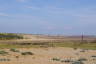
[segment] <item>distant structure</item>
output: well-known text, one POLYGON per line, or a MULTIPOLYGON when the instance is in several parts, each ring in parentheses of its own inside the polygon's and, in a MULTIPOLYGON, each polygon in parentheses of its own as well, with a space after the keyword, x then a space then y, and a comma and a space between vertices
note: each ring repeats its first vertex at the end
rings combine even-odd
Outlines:
POLYGON ((82 33, 81 39, 81 43, 85 42, 84 41, 84 35, 82 33))

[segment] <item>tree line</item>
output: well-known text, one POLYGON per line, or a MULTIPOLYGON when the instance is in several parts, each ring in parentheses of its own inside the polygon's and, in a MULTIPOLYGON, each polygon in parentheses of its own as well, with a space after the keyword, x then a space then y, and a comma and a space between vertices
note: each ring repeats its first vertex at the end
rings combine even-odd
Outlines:
POLYGON ((0 40, 4 40, 17 39, 23 39, 23 36, 17 34, 11 33, 0 33, 0 40))

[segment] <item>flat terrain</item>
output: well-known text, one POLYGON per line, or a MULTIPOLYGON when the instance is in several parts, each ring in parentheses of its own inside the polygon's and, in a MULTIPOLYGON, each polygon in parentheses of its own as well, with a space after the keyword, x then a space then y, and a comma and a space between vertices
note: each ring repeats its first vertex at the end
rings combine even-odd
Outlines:
POLYGON ((12 40, 5 39, 0 40, 0 64, 96 64, 96 37, 94 36, 83 36, 83 40, 82 41, 82 36, 60 36, 44 35, 37 35, 23 34, 19 34, 24 37, 22 38, 24 39, 10 39, 12 40))
POLYGON ((91 50, 77 49, 62 47, 51 47, 47 48, 20 48, 16 49, 20 51, 18 52, 13 52, 9 50, 11 49, 0 49, 8 52, 8 54, 2 55, 0 55, 0 64, 71 64, 79 60, 80 59, 84 59, 81 61, 85 64, 96 64, 96 56, 95 58, 96 54, 96 50, 91 50), (29 51, 33 53, 33 55, 21 55, 21 52, 27 52, 25 51, 29 51), (69 60, 69 62, 65 61, 68 60, 69 60))
MULTIPOLYGON (((80 36, 58 36, 52 35, 54 36, 50 35, 39 35, 25 34, 18 34, 21 35, 25 38, 24 39, 20 39, 6 40, 0 40, 0 43, 13 43, 11 44, 18 43, 35 43, 44 42, 42 43, 47 42, 55 42, 53 43, 58 42, 62 42, 69 41, 74 42, 75 41, 80 42, 82 39, 82 35, 80 36)), ((95 40, 96 40, 96 36, 83 36, 83 40, 86 40, 87 42, 91 42, 95 40)))

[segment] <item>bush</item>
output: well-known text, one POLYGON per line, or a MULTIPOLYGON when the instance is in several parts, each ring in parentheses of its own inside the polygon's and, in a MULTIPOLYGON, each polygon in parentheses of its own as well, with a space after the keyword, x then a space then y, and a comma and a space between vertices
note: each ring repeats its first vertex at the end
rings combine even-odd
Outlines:
POLYGON ((8 52, 4 51, 0 51, 0 54, 8 54, 8 52))
POLYGON ((61 60, 61 62, 65 62, 68 63, 73 61, 66 59, 68 60, 61 60))
POLYGON ((90 57, 96 58, 96 56, 94 55, 90 57))
POLYGON ((80 61, 76 61, 71 64, 84 64, 84 63, 80 61))
POLYGON ((18 52, 20 51, 13 48, 11 49, 10 50, 10 51, 14 52, 18 52))
POLYGON ((20 56, 16 56, 14 57, 18 59, 19 57, 20 56))
POLYGON ((60 59, 58 58, 54 58, 51 60, 56 61, 60 61, 60 59))
POLYGON ((83 49, 79 52, 86 52, 85 49, 83 49))
POLYGON ((72 48, 75 50, 77 50, 77 48, 72 48))
POLYGON ((87 61, 87 59, 83 58, 81 58, 77 61, 87 61))
POLYGON ((35 55, 31 52, 23 52, 20 54, 25 55, 35 55))
POLYGON ((96 43, 96 40, 94 40, 90 43, 96 43))
POLYGON ((10 61, 10 59, 4 59, 6 58, 2 59, 0 57, 0 61, 10 61))

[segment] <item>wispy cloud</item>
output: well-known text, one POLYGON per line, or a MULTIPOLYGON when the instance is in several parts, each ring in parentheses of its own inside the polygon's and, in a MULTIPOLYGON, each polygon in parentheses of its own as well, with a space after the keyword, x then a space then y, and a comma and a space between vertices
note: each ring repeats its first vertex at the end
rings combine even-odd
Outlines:
MULTIPOLYGON (((45 6, 45 7, 27 6, 26 8, 32 9, 32 10, 39 10, 39 11, 42 11, 45 12, 45 14, 56 17, 56 16, 63 17, 63 16, 71 17, 74 18, 74 21, 72 20, 73 22, 76 22, 78 25, 79 23, 82 24, 83 23, 83 24, 90 24, 90 23, 92 24, 92 23, 96 23, 95 19, 96 20, 96 13, 94 9, 96 9, 96 7, 86 7, 86 8, 85 7, 79 8, 78 9, 72 9, 71 11, 70 9, 65 9, 65 8, 62 8, 62 7, 60 8, 59 7, 55 7, 55 6, 45 6), (46 13, 46 12, 48 12, 46 13)), ((64 29, 71 29, 69 27, 64 29)), ((71 22, 71 21, 70 21, 71 22)))
POLYGON ((4 13, 0 13, 0 16, 9 16, 9 15, 4 13))
POLYGON ((40 10, 41 8, 40 7, 32 6, 27 6, 25 7, 33 10, 40 10))
POLYGON ((27 0, 16 0, 19 2, 25 2, 27 0))

